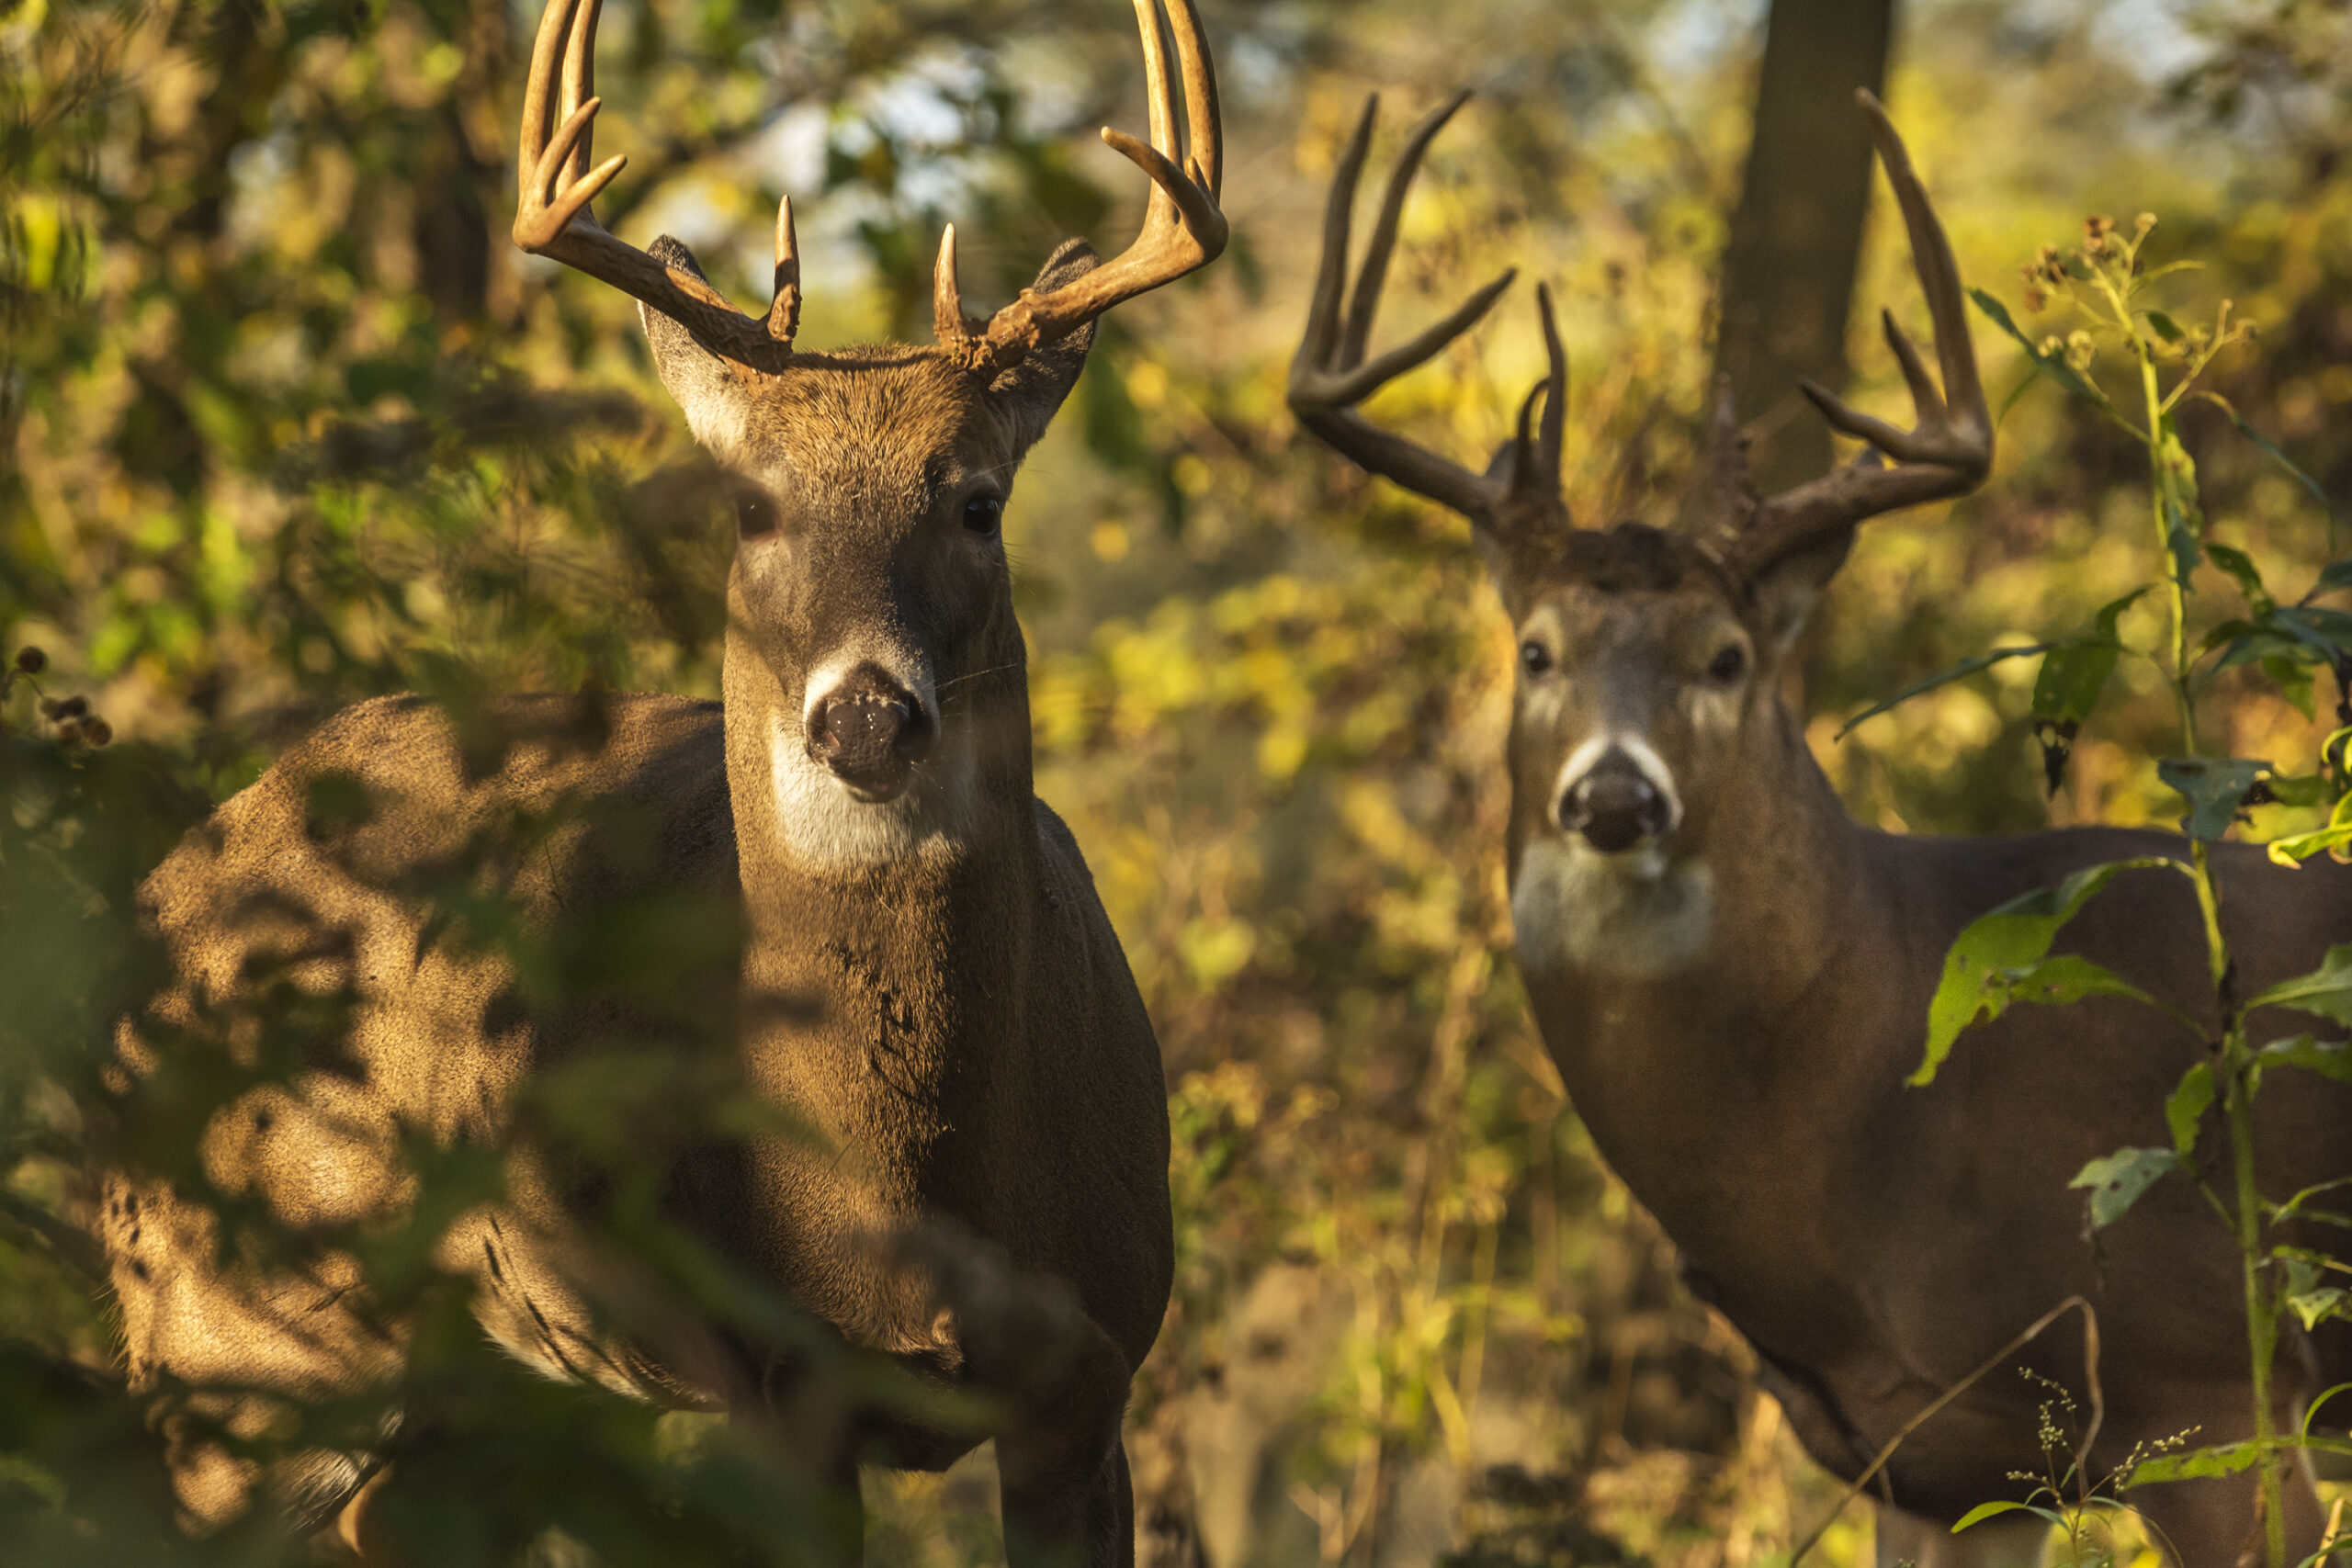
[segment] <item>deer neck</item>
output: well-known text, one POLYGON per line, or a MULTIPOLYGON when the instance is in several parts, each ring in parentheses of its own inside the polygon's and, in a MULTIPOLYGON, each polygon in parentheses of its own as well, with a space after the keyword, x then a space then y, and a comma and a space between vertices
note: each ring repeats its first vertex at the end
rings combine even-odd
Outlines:
POLYGON ((756 651, 731 635, 724 669, 726 753, 745 921, 742 981, 746 1063, 755 1089, 866 1162, 866 1196, 895 1213, 940 1181, 941 1143, 988 1089, 990 1071, 1021 1044, 1042 867, 1032 794, 1025 684, 1017 646, 982 662, 992 673, 957 687, 935 750, 901 799, 881 807, 852 800, 806 753, 799 709, 756 651))
POLYGON ((1597 1141, 1646 1203, 1662 1208, 1657 1188, 1704 1145, 1708 1168, 1724 1169, 1729 1146, 1746 1140, 1760 1161, 1787 1135, 1789 1097, 1837 1096, 1854 1075, 1874 1070, 1859 1050, 1849 1060, 1838 1055, 1849 1032, 1824 1030, 1824 998, 1845 997, 1868 966, 1872 935, 1887 928, 1879 863, 1812 757, 1796 717, 1772 694, 1751 718, 1725 782, 1653 875, 1599 874, 1589 857, 1568 852, 1518 803, 1510 851, 1521 969, 1548 1045, 1597 1141), (1655 1183, 1637 1173, 1655 1165, 1655 1183))

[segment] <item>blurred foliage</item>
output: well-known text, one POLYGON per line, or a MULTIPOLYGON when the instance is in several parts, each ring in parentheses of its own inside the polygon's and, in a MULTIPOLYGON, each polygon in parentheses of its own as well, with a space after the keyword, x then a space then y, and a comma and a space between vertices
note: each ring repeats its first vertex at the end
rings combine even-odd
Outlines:
MULTIPOLYGON (((1446 15, 1401 0, 1233 0, 1205 6, 1227 92, 1234 254, 1201 277, 1122 310, 1007 520, 1033 660, 1040 786, 1086 846, 1168 1056, 1181 1263, 1176 1303, 1134 1399, 1131 1435, 1146 1545, 1162 1562, 1766 1562, 1807 1529, 1828 1495, 1750 1382, 1745 1349, 1673 1287, 1670 1256, 1589 1151, 1525 1017, 1510 964, 1500 862, 1509 642, 1460 525, 1295 443, 1281 391, 1325 176, 1366 88, 1415 110, 1463 83, 1482 90, 1407 209, 1396 310, 1424 320, 1508 262, 1555 284, 1571 352, 1570 502, 1586 521, 1670 513, 1696 446, 1716 265, 1745 142, 1757 13, 1729 0, 1489 0, 1446 15)), ((267 1519, 180 1543, 75 1226, 82 1162, 106 1139, 112 1020, 157 980, 129 917, 130 887, 181 829, 331 709, 379 692, 715 690, 726 539, 624 299, 505 243, 526 10, 491 0, 0 0, 0 646, 51 654, 0 717, 0 1534, 42 1562, 299 1561, 267 1519), (114 742, 64 735, 36 704, 83 694, 114 742)), ((2325 511, 2200 403, 2179 411, 2211 533, 2286 583, 2340 556, 2352 498, 2352 60, 2345 0, 2203 0, 2171 34, 2087 1, 1926 0, 1905 11, 1888 96, 1973 281, 2022 309, 2016 270, 2088 211, 2163 210, 2153 258, 2202 257, 2180 314, 2208 320, 2223 298, 2260 335, 2217 358, 2208 382, 2321 485, 2325 511)), ((633 161, 599 211, 627 239, 678 232, 738 300, 763 298, 767 215, 795 195, 815 346, 919 331, 937 222, 956 219, 974 303, 1008 297, 1064 232, 1122 243, 1140 200, 1131 171, 1079 130, 1141 118, 1128 8, 1079 0, 612 0, 604 32, 602 148, 633 161)), ((1822 761, 1863 821, 1955 832, 2172 815, 2149 759, 2171 723, 2166 688, 2127 660, 2045 802, 2030 661, 2008 661, 1833 738, 1843 717, 1968 653, 2083 625, 2137 583, 2138 450, 2084 407, 2030 393, 2005 418, 1996 474, 1977 498, 1871 524, 1810 634, 1801 696, 1822 761)), ((403 1393, 440 1436, 402 1453, 414 1504, 468 1536, 447 1561, 741 1562, 789 1556, 797 1500, 752 1439, 533 1378, 480 1342, 442 1275, 409 1269, 421 1353, 403 1393)), ((1524 293, 1375 412, 1465 457, 1491 449, 1541 358, 1524 293)), ((946 1565, 992 1557, 981 1461, 942 1478, 868 1478, 875 1560, 946 1565)), ((2211 750, 2310 773, 2322 729, 2237 671, 2204 697, 2211 750)), ((1920 318, 1898 225, 1878 204, 1858 300, 1920 318)), ((253 1441, 365 1447, 364 1411, 319 1408, 253 1441)), ((1854 311, 1860 401, 1898 407, 1899 374, 1854 311)), ((1978 341, 1996 399, 2028 369, 1989 330, 1978 341)), ((2116 624, 2136 648, 2159 635, 2146 603, 2116 624)), ((179 1107, 182 1158, 207 1102, 179 1107)), ((2266 806, 2265 834, 2313 823, 2266 806)), ((1826 1559, 1867 1550, 1841 1525, 1826 1559)))

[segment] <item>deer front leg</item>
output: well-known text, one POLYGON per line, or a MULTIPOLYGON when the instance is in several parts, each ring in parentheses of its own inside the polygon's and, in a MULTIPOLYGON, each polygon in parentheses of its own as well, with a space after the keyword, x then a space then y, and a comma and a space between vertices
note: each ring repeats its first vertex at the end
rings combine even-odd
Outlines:
POLYGON ((1135 1560, 1132 1485, 1120 1430, 1128 1390, 1129 1370, 1106 1336, 1101 1336, 1102 1359, 1090 1359, 1061 1410, 1038 1413, 1043 1421, 998 1437, 996 1444, 1009 1568, 1131 1568, 1135 1560))

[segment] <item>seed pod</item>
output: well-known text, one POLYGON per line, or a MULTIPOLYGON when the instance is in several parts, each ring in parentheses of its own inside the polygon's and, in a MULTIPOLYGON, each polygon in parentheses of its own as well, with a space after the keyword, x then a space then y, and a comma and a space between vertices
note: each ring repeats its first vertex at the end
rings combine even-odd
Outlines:
POLYGON ((69 719, 81 717, 88 713, 88 704, 85 697, 77 695, 61 700, 57 705, 57 716, 69 719))
POLYGON ((81 720, 74 718, 67 718, 57 725, 54 739, 62 745, 70 746, 79 743, 83 738, 81 720))
POLYGON ((44 696, 39 700, 38 708, 42 718, 54 721, 63 716, 63 705, 59 699, 44 696))
POLYGON ((110 724, 99 716, 93 715, 81 725, 83 737, 92 747, 104 747, 110 743, 113 734, 110 724))
POLYGON ((19 671, 28 674, 37 674, 46 668, 48 660, 45 651, 39 647, 28 645, 20 649, 15 656, 15 666, 19 671))

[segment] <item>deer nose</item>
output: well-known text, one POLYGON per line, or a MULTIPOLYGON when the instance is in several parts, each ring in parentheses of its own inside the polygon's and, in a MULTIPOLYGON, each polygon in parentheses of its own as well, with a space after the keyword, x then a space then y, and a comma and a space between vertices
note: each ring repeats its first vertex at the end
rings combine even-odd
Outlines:
POLYGON ((1663 833, 1669 824, 1669 807, 1665 796, 1638 763, 1623 750, 1612 747, 1563 795, 1558 814, 1563 829, 1581 833, 1593 847, 1606 853, 1623 852, 1645 839, 1663 833))
POLYGON ((808 739, 809 753, 860 793, 885 799, 894 796, 904 787, 913 764, 928 757, 936 740, 936 728, 920 699, 883 671, 866 665, 848 674, 810 707, 808 739))

